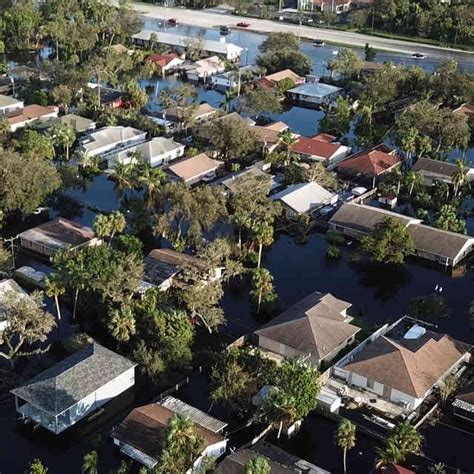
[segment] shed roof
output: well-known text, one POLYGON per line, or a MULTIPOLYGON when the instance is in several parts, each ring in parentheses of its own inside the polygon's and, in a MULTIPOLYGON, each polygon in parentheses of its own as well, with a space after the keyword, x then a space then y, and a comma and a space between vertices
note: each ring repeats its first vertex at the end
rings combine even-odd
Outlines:
POLYGON ((185 182, 191 181, 214 171, 222 165, 222 162, 209 158, 205 153, 201 153, 192 157, 181 160, 175 163, 168 168, 172 173, 185 182))
POLYGON ((300 183, 291 185, 280 192, 275 194, 270 198, 273 200, 279 200, 298 213, 305 213, 320 205, 327 203, 334 197, 334 194, 327 190, 317 183, 313 182, 309 182, 307 183, 300 183))
POLYGON ((15 395, 51 415, 55 416, 60 414, 120 375, 137 365, 127 359, 94 342, 83 349, 68 357, 61 362, 44 371, 21 386, 11 391, 15 395))
POLYGON ((348 323, 347 317, 342 313, 352 305, 336 298, 329 293, 323 294, 316 291, 304 298, 259 329, 254 333, 278 342, 306 354, 311 354, 322 360, 348 339, 361 329, 348 323))

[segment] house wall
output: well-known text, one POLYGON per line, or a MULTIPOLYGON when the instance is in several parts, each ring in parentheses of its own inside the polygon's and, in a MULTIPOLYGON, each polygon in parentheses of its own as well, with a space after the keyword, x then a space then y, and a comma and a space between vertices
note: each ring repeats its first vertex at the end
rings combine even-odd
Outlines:
POLYGON ((147 160, 152 167, 162 166, 166 166, 170 162, 185 155, 184 154, 185 147, 183 146, 173 150, 163 155, 159 155, 151 157, 147 160))
POLYGON ((422 402, 424 397, 418 399, 410 395, 397 390, 391 387, 390 400, 391 401, 398 404, 406 404, 408 408, 412 409, 416 409, 422 402))
POLYGON ((23 109, 24 107, 24 103, 21 101, 18 102, 18 103, 3 107, 0 108, 0 115, 6 115, 17 110, 23 109))
POLYGON ((193 467, 187 473, 199 473, 202 461, 205 456, 211 456, 217 459, 221 457, 225 453, 227 445, 227 439, 222 440, 224 441, 207 446, 198 459, 194 463, 193 467))
POLYGON ((258 345, 264 349, 271 351, 284 357, 289 357, 294 358, 301 357, 305 357, 309 356, 307 360, 317 367, 320 365, 320 360, 316 357, 312 356, 309 354, 305 354, 293 348, 276 341, 270 339, 264 336, 260 335, 258 337, 258 345))

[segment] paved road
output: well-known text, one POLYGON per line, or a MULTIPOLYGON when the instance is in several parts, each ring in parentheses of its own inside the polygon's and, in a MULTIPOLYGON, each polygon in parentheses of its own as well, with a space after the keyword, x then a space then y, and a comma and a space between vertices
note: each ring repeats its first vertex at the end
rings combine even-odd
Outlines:
POLYGON ((287 24, 258 19, 253 19, 219 13, 214 11, 177 9, 163 7, 141 3, 132 3, 133 7, 143 15, 161 20, 169 18, 176 18, 180 23, 205 28, 211 28, 223 25, 236 26, 237 22, 244 21, 250 23, 250 30, 265 33, 278 31, 293 32, 308 40, 321 39, 328 42, 361 47, 368 43, 375 48, 381 50, 411 54, 415 52, 420 52, 437 59, 452 58, 461 61, 474 61, 474 51, 468 51, 456 50, 417 43, 381 38, 355 33, 338 31, 320 28, 287 24))

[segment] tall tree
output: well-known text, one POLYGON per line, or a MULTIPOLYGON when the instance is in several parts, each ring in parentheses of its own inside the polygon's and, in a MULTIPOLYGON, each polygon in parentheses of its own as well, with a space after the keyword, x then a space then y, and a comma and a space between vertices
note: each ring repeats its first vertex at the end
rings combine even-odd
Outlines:
POLYGON ((333 59, 328 62, 328 68, 331 72, 337 72, 346 80, 352 79, 358 76, 360 72, 362 64, 357 54, 354 50, 347 49, 343 49, 339 50, 337 56, 333 59))
POLYGON ((266 458, 261 456, 257 456, 256 458, 250 459, 247 462, 245 466, 245 474, 270 474, 271 468, 266 458))
POLYGON ((344 474, 347 472, 347 451, 351 449, 355 446, 356 440, 356 426, 352 422, 347 419, 343 419, 339 424, 337 429, 335 442, 343 451, 343 464, 344 474))
POLYGON ((273 90, 259 85, 255 86, 257 87, 251 89, 242 96, 240 100, 240 106, 244 111, 255 115, 257 118, 265 114, 277 114, 281 112, 282 108, 280 101, 278 97, 273 90))
POLYGON ((108 330, 113 337, 117 340, 119 344, 123 342, 128 342, 132 336, 136 334, 135 318, 131 308, 127 306, 123 306, 117 309, 112 309, 109 314, 109 320, 107 326, 108 330))
POLYGON ((114 211, 108 215, 104 214, 98 214, 95 219, 93 226, 93 228, 98 237, 103 238, 109 238, 109 246, 112 241, 115 235, 124 231, 126 227, 126 221, 124 215, 118 211, 114 211))
POLYGON ((457 169, 452 178, 454 189, 454 196, 458 195, 459 191, 467 182, 467 176, 470 168, 466 161, 461 159, 457 159, 456 162, 457 169))
POLYGON ((75 129, 66 124, 59 123, 54 125, 51 128, 49 132, 52 141, 55 146, 63 150, 64 154, 64 159, 66 162, 69 161, 70 149, 73 145, 76 139, 75 129))
POLYGON ((263 303, 269 303, 276 300, 277 296, 274 290, 273 281, 273 277, 268 269, 262 268, 258 268, 253 270, 252 275, 252 288, 251 294, 254 299, 257 303, 257 315, 260 311, 261 305, 263 303))
POLYGON ((465 221, 457 216, 457 212, 455 206, 451 204, 444 204, 441 208, 434 223, 437 228, 448 231, 460 233, 466 233, 466 228, 465 221))
POLYGON ((58 320, 61 320, 61 314, 59 302, 59 297, 64 294, 66 290, 64 285, 59 275, 54 273, 51 273, 46 280, 45 285, 46 283, 45 292, 46 296, 51 297, 49 298, 54 298, 58 320))
POLYGON ((93 450, 86 454, 83 459, 82 469, 82 473, 85 474, 98 474, 98 455, 97 451, 93 450))

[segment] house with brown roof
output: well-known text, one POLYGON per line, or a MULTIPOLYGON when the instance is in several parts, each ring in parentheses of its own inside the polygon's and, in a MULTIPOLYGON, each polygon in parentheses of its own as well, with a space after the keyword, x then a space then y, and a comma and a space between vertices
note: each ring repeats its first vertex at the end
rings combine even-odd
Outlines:
POLYGON ((21 248, 27 250, 32 251, 45 257, 50 258, 56 251, 66 249, 74 250, 84 246, 101 244, 101 242, 95 235, 94 231, 90 228, 61 217, 59 217, 36 227, 26 230, 18 235, 21 248))
POLYGON ((335 142, 335 137, 328 134, 321 133, 312 137, 308 137, 300 136, 297 140, 291 147, 291 151, 302 158, 321 162, 329 169, 333 169, 341 161, 346 158, 350 151, 350 147, 345 146, 335 142))
MULTIPOLYGON (((188 125, 191 127, 200 125, 217 115, 218 111, 219 110, 204 102, 194 107, 191 111, 188 125)), ((162 110, 159 114, 164 122, 170 122, 175 125, 176 131, 180 131, 183 126, 183 116, 188 112, 182 107, 173 107, 162 110)))
POLYGON ((54 106, 46 106, 46 107, 35 104, 31 104, 8 114, 7 119, 10 125, 10 131, 13 132, 20 128, 25 126, 39 119, 54 118, 58 116, 58 108, 54 106))
POLYGON ((264 152, 269 153, 274 151, 278 148, 281 143, 281 138, 280 133, 288 129, 288 125, 283 122, 279 121, 280 122, 274 122, 263 126, 253 125, 250 129, 252 134, 254 135, 257 142, 262 148, 264 152))
POLYGON ((323 362, 327 362, 333 359, 340 350, 354 342, 356 334, 360 331, 359 327, 350 324, 353 318, 346 313, 352 304, 338 299, 329 293, 324 294, 316 291, 307 296, 266 324, 254 333, 258 341, 259 348, 276 358, 293 357, 305 358, 317 367, 323 362))
POLYGON ((222 267, 211 268, 204 260, 197 257, 170 249, 160 248, 162 249, 153 249, 144 259, 144 281, 164 291, 168 289, 172 285, 175 278, 184 268, 195 268, 203 272, 208 272, 210 280, 220 279, 222 275, 222 267))
POLYGON ((207 182, 213 180, 216 176, 216 171, 223 163, 223 162, 212 159, 203 153, 191 157, 180 160, 171 165, 167 170, 171 179, 178 180, 190 185, 195 184, 201 181, 207 182))
POLYGON ((369 149, 361 151, 348 157, 338 164, 337 169, 339 173, 350 176, 352 178, 358 178, 367 180, 371 180, 374 186, 377 180, 386 173, 391 171, 401 165, 402 161, 401 157, 391 148, 384 144, 379 144, 369 149))
POLYGON ((120 447, 121 453, 140 463, 149 469, 153 469, 159 463, 165 440, 166 428, 171 418, 176 415, 187 418, 193 422, 195 434, 202 438, 204 442, 204 448, 197 458, 190 460, 191 466, 187 473, 198 473, 202 460, 206 455, 217 459, 225 453, 228 439, 222 434, 227 424, 172 396, 168 396, 158 402, 136 408, 128 415, 112 433, 114 444, 120 447))
MULTIPOLYGON (((449 184, 453 184, 453 177, 458 171, 458 166, 454 163, 422 157, 418 159, 412 168, 412 170, 419 174, 423 177, 425 185, 430 186, 437 182, 443 182, 449 184)), ((474 181, 474 169, 470 167, 466 177, 468 181, 474 181)))
POLYGON ((440 385, 447 376, 455 372, 463 364, 468 362, 470 358, 470 346, 456 340, 445 334, 440 334, 408 321, 408 325, 404 322, 369 343, 364 345, 360 350, 356 349, 341 366, 337 367, 337 376, 345 379, 348 385, 360 389, 401 407, 407 411, 412 411, 418 408, 435 387, 440 385))
POLYGON ((295 85, 299 85, 305 83, 305 79, 294 72, 290 69, 286 69, 281 71, 280 71, 264 76, 265 79, 269 81, 278 86, 278 84, 284 80, 292 80, 295 85))

